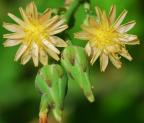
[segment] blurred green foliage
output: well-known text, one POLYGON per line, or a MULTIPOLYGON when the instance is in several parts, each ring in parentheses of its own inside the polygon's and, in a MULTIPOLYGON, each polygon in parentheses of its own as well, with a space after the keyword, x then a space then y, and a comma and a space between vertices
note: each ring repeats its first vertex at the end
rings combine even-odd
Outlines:
MULTIPOLYGON (((143 44, 144 34, 144 7, 143 9, 144 1, 142 0, 90 0, 92 7, 99 6, 103 9, 109 10, 109 9, 112 4, 116 4, 117 8, 118 15, 123 9, 127 9, 129 12, 126 21, 131 20, 136 20, 137 24, 135 28, 130 32, 137 34, 141 41, 141 45, 137 46, 129 46, 128 48, 134 59, 131 63, 123 59, 124 63, 122 69, 116 70, 113 66, 109 66, 105 73, 100 73, 98 62, 91 68, 90 72, 92 84, 94 85, 94 90, 96 99, 95 103, 91 104, 84 98, 80 92, 78 87, 71 80, 69 83, 69 91, 67 97, 66 96, 64 115, 65 123, 107 123, 129 123, 127 122, 136 123, 144 123, 144 55, 143 53, 144 49, 143 44)), ((14 57, 17 47, 9 48, 4 48, 2 44, 4 41, 2 35, 7 32, 0 26, 0 36, 1 40, 0 51, 0 123, 33 123, 32 120, 38 117, 38 114, 40 98, 39 92, 35 89, 34 84, 35 77, 38 69, 33 67, 32 62, 25 66, 20 65, 20 64, 13 61, 14 57)), ((7 17, 7 13, 10 12, 15 14, 19 16, 18 7, 21 6, 25 7, 31 0, 0 0, 0 23, 1 26, 3 21, 10 22, 12 21, 7 17)), ((75 15, 71 20, 74 25, 68 32, 73 44, 83 46, 86 42, 77 40, 73 38, 73 33, 80 30, 80 24, 82 24, 85 17, 85 10, 82 4, 78 9, 75 15)), ((64 0, 35 0, 38 7, 41 12, 48 7, 55 8, 64 6, 64 0)))

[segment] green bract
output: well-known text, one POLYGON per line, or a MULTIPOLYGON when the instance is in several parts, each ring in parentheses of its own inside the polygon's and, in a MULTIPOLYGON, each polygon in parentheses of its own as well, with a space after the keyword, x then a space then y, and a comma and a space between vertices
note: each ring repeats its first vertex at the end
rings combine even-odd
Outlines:
POLYGON ((77 84, 78 82, 78 84, 82 90, 83 90, 84 94, 90 102, 93 102, 94 100, 94 96, 93 96, 91 84, 89 78, 89 64, 88 59, 83 48, 75 46, 69 46, 66 48, 65 49, 62 54, 61 62, 64 67, 66 70, 68 74, 69 78, 73 79, 77 84))
POLYGON ((62 119, 63 102, 66 94, 67 86, 67 77, 62 68, 60 65, 53 64, 53 65, 44 66, 40 71, 36 78, 36 86, 40 91, 42 94, 41 104, 40 109, 40 113, 47 113, 51 110, 52 110, 54 115, 56 119, 56 120, 61 121, 62 119))

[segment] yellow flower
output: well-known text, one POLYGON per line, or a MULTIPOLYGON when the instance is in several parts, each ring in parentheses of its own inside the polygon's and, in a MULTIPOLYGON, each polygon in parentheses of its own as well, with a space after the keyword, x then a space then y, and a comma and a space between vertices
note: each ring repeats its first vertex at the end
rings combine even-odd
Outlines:
POLYGON ((4 44, 5 47, 16 46, 14 45, 22 44, 21 45, 17 52, 15 57, 15 61, 19 60, 21 57, 21 64, 26 64, 32 57, 35 66, 38 66, 40 60, 40 62, 45 66, 48 62, 48 55, 52 57, 54 59, 58 61, 60 52, 56 47, 65 47, 68 45, 62 39, 54 35, 59 33, 63 31, 69 27, 65 24, 65 20, 58 16, 57 15, 53 16, 52 13, 51 9, 47 9, 43 14, 38 13, 36 5, 32 2, 27 6, 25 11, 23 8, 19 8, 22 18, 23 19, 20 19, 14 15, 10 13, 7 15, 14 20, 17 24, 5 23, 3 24, 4 28, 14 33, 9 34, 5 34, 3 37, 7 39, 5 43, 4 44))
POLYGON ((87 24, 83 24, 82 26, 82 30, 84 31, 75 34, 75 37, 82 40, 88 40, 88 42, 85 48, 86 52, 91 59, 90 63, 93 65, 96 60, 100 57, 100 65, 101 71, 105 71, 106 68, 110 58, 110 60, 116 68, 120 68, 121 67, 120 56, 122 56, 131 61, 132 59, 131 55, 130 55, 126 49, 126 44, 130 45, 134 45, 139 44, 139 41, 137 36, 136 35, 128 34, 127 33, 129 30, 133 28, 136 23, 135 21, 131 21, 125 24, 121 25, 127 13, 127 12, 125 9, 118 18, 119 19, 115 19, 116 17, 116 7, 113 5, 110 10, 109 16, 106 15, 105 11, 102 11, 100 8, 96 7, 96 12, 97 16, 96 20, 94 17, 89 17, 88 22, 87 24))

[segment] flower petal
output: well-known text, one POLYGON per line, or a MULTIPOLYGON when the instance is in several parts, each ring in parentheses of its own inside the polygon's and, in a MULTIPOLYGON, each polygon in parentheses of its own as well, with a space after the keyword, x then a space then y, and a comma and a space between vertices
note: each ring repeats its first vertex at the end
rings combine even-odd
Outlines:
POLYGON ((9 34, 5 34, 4 33, 3 38, 12 39, 23 39, 24 37, 24 33, 13 33, 9 34))
POLYGON ((91 34, 95 35, 95 31, 96 29, 92 27, 90 27, 86 25, 81 25, 82 30, 83 30, 88 34, 90 35, 91 34))
POLYGON ((32 52, 32 58, 35 66, 37 67, 38 65, 39 59, 38 61, 39 54, 38 56, 39 48, 37 44, 33 42, 32 47, 31 51, 32 49, 31 54, 32 52))
POLYGON ((136 35, 128 34, 124 34, 120 39, 120 41, 124 43, 129 45, 133 45, 140 44, 140 42, 137 36, 136 35))
POLYGON ((24 21, 23 21, 14 15, 10 13, 8 13, 8 16, 11 18, 17 23, 23 27, 25 27, 25 25, 24 21))
POLYGON ((46 48, 45 48, 47 52, 51 57, 57 61, 59 61, 59 56, 54 52, 50 49, 46 48))
POLYGON ((112 5, 109 13, 109 19, 111 24, 113 24, 115 20, 116 16, 116 6, 114 5, 112 5))
POLYGON ((47 9, 43 14, 44 15, 39 16, 39 19, 40 23, 44 23, 48 20, 46 19, 50 19, 48 18, 50 17, 52 12, 51 9, 47 9))
POLYGON ((118 28, 120 26, 127 14, 127 10, 124 10, 115 22, 114 25, 115 28, 118 28))
POLYGON ((42 41, 45 46, 50 49, 54 52, 58 54, 60 54, 60 52, 55 46, 45 39, 45 40, 42 41))
POLYGON ((119 51, 119 53, 120 55, 124 57, 130 61, 132 61, 132 57, 131 56, 125 48, 122 48, 120 53, 119 51))
POLYGON ((28 17, 22 7, 20 7, 19 10, 21 14, 21 15, 25 22, 29 23, 29 21, 28 17))
POLYGON ((3 23, 3 27, 9 31, 14 32, 23 32, 21 27, 19 25, 7 23, 3 23))
POLYGON ((105 12, 106 11, 103 11, 101 19, 101 24, 102 24, 104 29, 107 30, 109 27, 109 21, 107 16, 105 12))
POLYGON ((102 72, 104 72, 108 65, 108 61, 109 61, 108 55, 104 54, 106 53, 101 53, 103 54, 100 56, 100 68, 102 72))
POLYGON ((64 24, 65 21, 63 20, 64 19, 60 20, 56 23, 52 25, 54 26, 51 26, 49 30, 56 30, 57 28, 61 28, 64 24))
POLYGON ((59 17, 60 16, 56 16, 52 17, 52 18, 47 20, 44 24, 45 28, 47 28, 51 26, 56 22, 58 21, 59 17))
POLYGON ((60 27, 55 30, 51 30, 51 31, 47 33, 50 35, 54 35, 62 32, 68 28, 68 26, 66 25, 64 25, 60 27))
POLYGON ((132 22, 129 22, 121 26, 116 30, 121 33, 125 33, 132 29, 135 25, 137 23, 134 21, 130 21, 132 22))
POLYGON ((100 8, 99 7, 95 7, 96 12, 98 20, 99 20, 100 23, 102 19, 102 12, 100 8))
POLYGON ((109 57, 112 63, 117 69, 121 68, 122 63, 120 61, 117 55, 113 54, 110 54, 109 57))
POLYGON ((85 50, 88 56, 90 56, 92 52, 92 50, 89 42, 88 42, 85 48, 85 50))
POLYGON ((5 47, 8 47, 15 46, 21 43, 23 41, 19 40, 11 40, 9 39, 7 40, 3 43, 5 47))
POLYGON ((18 61, 19 59, 23 54, 26 50, 28 46, 24 44, 22 44, 18 50, 15 57, 15 61, 18 61))
POLYGON ((41 48, 40 51, 40 61, 43 65, 47 65, 48 63, 48 56, 45 50, 41 48))
POLYGON ((50 36, 49 39, 56 47, 67 47, 67 43, 62 39, 56 36, 50 36))
POLYGON ((91 35, 86 32, 77 32, 79 33, 75 33, 74 36, 75 38, 83 40, 89 40, 89 35, 91 35))
POLYGON ((93 65, 96 60, 97 60, 100 55, 102 51, 99 49, 93 48, 93 53, 92 58, 90 62, 92 65, 93 65))
POLYGON ((124 44, 132 45, 136 45, 140 44, 140 43, 139 39, 135 39, 137 40, 133 40, 126 43, 124 44))
POLYGON ((21 64, 25 65, 31 58, 31 54, 29 48, 24 54, 21 59, 21 64))
POLYGON ((32 18, 34 19, 38 19, 38 13, 37 8, 34 2, 32 2, 27 6, 26 11, 27 15, 32 18))
POLYGON ((88 19, 90 26, 94 26, 97 27, 98 25, 95 18, 91 16, 88 18, 88 19))

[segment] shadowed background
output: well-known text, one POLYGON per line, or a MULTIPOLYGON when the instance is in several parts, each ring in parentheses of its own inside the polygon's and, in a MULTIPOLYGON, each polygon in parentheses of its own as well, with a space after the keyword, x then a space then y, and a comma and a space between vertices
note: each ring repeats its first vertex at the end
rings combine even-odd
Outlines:
MULTIPOLYGON (((91 67, 90 73, 91 81, 94 86, 94 89, 96 100, 93 104, 90 104, 85 98, 77 86, 72 82, 69 83, 69 90, 65 101, 64 118, 64 123, 129 123, 127 122, 136 123, 144 123, 144 52, 143 40, 144 38, 144 7, 143 9, 144 1, 142 0, 90 0, 92 7, 97 5, 104 9, 108 12, 109 9, 112 4, 116 4, 117 8, 117 14, 118 16, 123 9, 127 9, 129 12, 125 22, 135 19, 137 23, 135 27, 130 33, 137 34, 141 41, 141 45, 135 46, 128 46, 129 51, 132 55, 134 59, 132 62, 128 62, 128 61, 122 58, 123 63, 123 67, 119 70, 115 69, 110 63, 105 73, 101 73, 99 69, 99 62, 96 63, 92 69, 91 67)), ((40 94, 35 88, 34 84, 35 78, 38 68, 34 68, 32 63, 28 63, 27 65, 23 66, 13 60, 16 51, 18 47, 4 48, 2 44, 4 40, 1 35, 8 32, 0 26, 0 36, 1 40, 0 49, 0 123, 37 123, 38 114, 39 110, 40 94)), ((19 16, 18 6, 22 6, 25 7, 31 0, 0 0, 0 25, 3 21, 8 22, 14 22, 7 17, 7 13, 10 12, 18 16, 19 16)), ((73 38, 73 33, 80 31, 80 25, 83 21, 85 17, 85 12, 82 4, 77 11, 74 18, 71 18, 71 22, 76 24, 69 30, 69 34, 72 40, 73 44, 83 46, 86 42, 77 40, 73 38)), ((42 12, 48 7, 55 8, 64 6, 64 0, 35 0, 37 6, 40 12, 42 12)), ((51 116, 50 117, 50 123, 56 123, 51 116)))

